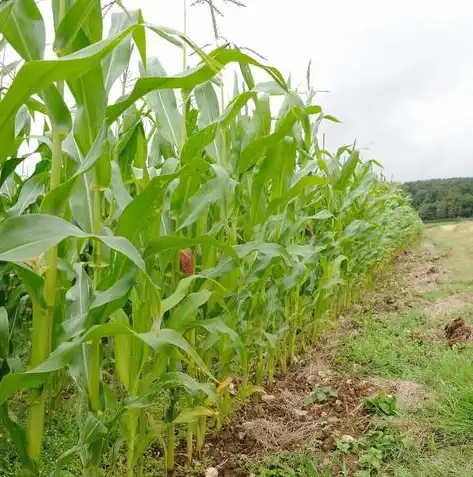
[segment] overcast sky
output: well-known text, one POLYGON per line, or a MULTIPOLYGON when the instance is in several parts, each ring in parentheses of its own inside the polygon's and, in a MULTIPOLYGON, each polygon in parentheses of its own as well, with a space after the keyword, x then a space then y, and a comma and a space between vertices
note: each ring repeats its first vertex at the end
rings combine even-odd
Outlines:
MULTIPOLYGON (((246 0, 247 8, 224 7, 225 18, 219 20, 221 34, 236 44, 252 48, 263 55, 287 77, 291 72, 293 84, 304 86, 308 61, 312 59, 313 82, 317 89, 330 91, 317 96, 323 108, 343 121, 342 125, 326 126, 327 144, 333 148, 357 140, 358 147, 367 148, 364 155, 380 160, 385 166, 387 176, 401 181, 434 177, 473 176, 473 3, 469 1, 399 0, 392 2, 371 0, 246 0)), ((130 0, 124 3, 130 8, 142 7, 146 21, 183 30, 183 0, 130 0)), ((207 7, 201 6, 189 9, 188 35, 200 45, 212 42, 212 29, 207 7)), ((178 55, 170 55, 157 45, 154 53, 172 73, 178 70, 182 61, 178 55)))

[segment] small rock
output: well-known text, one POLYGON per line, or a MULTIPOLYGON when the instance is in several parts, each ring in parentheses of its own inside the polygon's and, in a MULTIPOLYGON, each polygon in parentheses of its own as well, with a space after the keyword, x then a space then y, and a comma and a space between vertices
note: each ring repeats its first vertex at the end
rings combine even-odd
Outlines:
POLYGON ((350 443, 355 441, 354 437, 350 435, 342 435, 341 438, 341 440, 345 442, 350 443))
POLYGON ((304 410, 296 409, 293 410, 295 416, 301 418, 299 417, 303 417, 307 416, 308 412, 309 411, 304 410))
POLYGON ((239 432, 238 435, 238 439, 240 440, 244 440, 245 436, 246 438, 246 433, 244 432, 239 432))
POLYGON ((261 398, 264 402, 268 402, 273 401, 277 398, 274 395, 266 394, 261 397, 261 398))
POLYGON ((337 399, 335 402, 335 406, 340 407, 344 404, 343 403, 341 400, 337 399))
POLYGON ((217 468, 213 467, 209 467, 211 468, 206 469, 205 473, 205 477, 218 477, 219 473, 217 468))

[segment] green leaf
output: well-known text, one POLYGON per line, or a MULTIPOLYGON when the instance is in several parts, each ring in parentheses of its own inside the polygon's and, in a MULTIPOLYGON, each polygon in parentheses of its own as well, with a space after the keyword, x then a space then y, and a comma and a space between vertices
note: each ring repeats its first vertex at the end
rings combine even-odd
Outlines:
POLYGON ((108 430, 106 426, 95 416, 89 412, 86 419, 82 429, 81 428, 80 443, 82 446, 87 445, 102 439, 107 436, 108 430))
POLYGON ((95 0, 95 4, 92 10, 87 19, 83 25, 83 29, 90 43, 95 43, 102 40, 103 34, 103 23, 102 4, 101 0, 95 0))
POLYGON ((25 429, 20 425, 14 417, 10 416, 7 405, 3 404, 0 408, 0 422, 8 432, 17 451, 22 464, 26 470, 30 471, 34 475, 38 473, 37 465, 28 456, 27 437, 25 429))
POLYGON ((338 180, 335 185, 340 190, 344 189, 352 178, 356 168, 360 161, 359 153, 355 150, 350 156, 343 166, 340 176, 338 180))
MULTIPOLYGON (((218 99, 211 81, 199 86, 195 90, 195 96, 199 111, 199 125, 201 129, 213 122, 219 117, 220 113, 218 99)), ((207 148, 207 152, 220 164, 222 160, 221 156, 222 152, 222 137, 220 133, 217 133, 215 138, 211 146, 207 148)))
POLYGON ((247 365, 243 364, 247 361, 247 351, 243 342, 240 336, 236 331, 229 327, 219 318, 214 318, 208 319, 203 320, 198 320, 191 322, 187 326, 188 328, 199 327, 204 329, 212 335, 226 335, 230 337, 235 348, 238 352, 242 365, 243 369, 245 369, 247 365))
POLYGON ((319 176, 307 176, 302 178, 292 187, 288 190, 284 196, 277 198, 270 202, 268 209, 268 215, 271 215, 279 206, 284 206, 294 199, 301 195, 304 190, 309 187, 319 186, 326 185, 328 181, 324 178, 319 176))
POLYGON ((244 173, 254 166, 262 158, 269 147, 279 143, 286 136, 290 136, 293 128, 300 115, 292 108, 279 123, 275 131, 252 142, 246 147, 245 147, 241 153, 239 165, 239 170, 240 174, 244 173))
POLYGON ((62 96, 55 86, 48 86, 42 93, 47 110, 54 132, 61 133, 64 137, 72 130, 72 121, 70 112, 62 96))
POLYGON ((61 345, 55 350, 45 362, 32 370, 21 373, 15 373, 5 376, 0 383, 0 406, 4 404, 8 398, 21 389, 30 389, 42 385, 49 374, 63 368, 67 364, 72 361, 81 344, 68 342, 61 345))
POLYGON ((215 178, 207 181, 203 184, 196 194, 190 197, 182 215, 180 229, 191 225, 207 212, 209 206, 214 203, 221 201, 230 193, 234 190, 236 183, 223 168, 216 165, 213 168, 216 174, 215 178))
POLYGON ((34 0, 15 0, 4 2, 0 5, 0 31, 21 57, 27 61, 41 60, 44 55, 46 36, 44 22, 39 9, 34 0))
POLYGON ((181 388, 190 394, 195 394, 202 392, 211 398, 215 401, 217 400, 217 393, 216 395, 215 387, 204 383, 200 383, 190 376, 181 372, 171 372, 163 375, 159 380, 155 388, 150 392, 138 398, 125 400, 125 405, 129 408, 134 408, 147 407, 151 405, 155 405, 157 395, 158 395, 167 389, 172 389, 181 388))
POLYGON ((256 97, 255 92, 246 92, 233 99, 222 114, 212 122, 207 125, 190 136, 185 143, 182 149, 181 156, 181 163, 185 164, 200 156, 201 151, 210 144, 215 141, 220 128, 223 129, 227 128, 234 120, 240 111, 247 103, 250 99, 256 97))
POLYGON ((102 325, 92 326, 81 338, 71 342, 63 343, 52 353, 48 359, 35 368, 24 372, 9 374, 0 381, 0 406, 4 404, 8 398, 21 389, 29 389, 41 386, 50 374, 59 370, 70 364, 77 354, 83 343, 91 341, 98 341, 105 337, 115 337, 119 335, 131 335, 140 340, 154 349, 167 345, 172 345, 187 354, 189 358, 195 362, 202 372, 214 381, 215 379, 199 355, 194 349, 180 334, 173 330, 163 329, 158 332, 150 332, 141 334, 137 333, 128 326, 117 323, 108 323, 102 325))
POLYGON ((122 177, 125 182, 131 182, 135 179, 133 171, 133 165, 138 166, 138 161, 146 162, 147 146, 146 136, 141 119, 125 135, 120 142, 118 148, 119 152, 118 161, 122 177))
POLYGON ((93 172, 88 172, 76 179, 71 179, 60 186, 50 191, 43 200, 41 206, 41 213, 56 215, 60 216, 63 215, 68 198, 72 214, 73 219, 84 232, 92 233, 94 227, 93 210, 93 191, 91 190, 92 176, 93 172))
POLYGON ((258 252, 270 257, 281 257, 285 258, 288 263, 292 263, 292 259, 285 248, 281 245, 276 243, 269 243, 249 242, 243 245, 235 246, 234 248, 239 258, 243 258, 250 254, 254 252, 258 252))
POLYGON ((333 218, 333 214, 328 210, 323 210, 319 212, 318 212, 314 215, 310 217, 311 219, 318 220, 324 220, 328 219, 333 218))
POLYGON ((0 68, 0 78, 2 78, 6 76, 8 76, 14 72, 21 63, 22 62, 21 60, 17 60, 10 63, 0 68))
POLYGON ((43 308, 48 308, 44 300, 44 278, 40 275, 33 271, 30 267, 23 263, 14 263, 13 268, 22 282, 32 301, 36 301, 43 308))
POLYGON ((149 224, 155 222, 160 213, 165 192, 171 181, 178 177, 178 174, 168 174, 155 177, 148 185, 145 190, 127 205, 120 216, 114 233, 119 236, 125 237, 134 244, 138 244, 140 234, 146 232, 147 228, 149 224))
POLYGON ((323 118, 326 120, 336 123, 341 123, 341 121, 335 117, 331 115, 324 114, 323 118))
POLYGON ((9 353, 9 345, 10 337, 9 328, 8 313, 4 307, 0 307, 0 359, 6 359, 9 353))
POLYGON ((211 82, 208 82, 195 88, 195 94, 196 100, 199 110, 199 123, 200 127, 204 127, 212 122, 219 117, 220 113, 218 100, 213 86, 211 82))
POLYGON ((208 408, 202 407, 198 407, 194 408, 184 408, 173 421, 174 424, 180 424, 184 423, 186 424, 198 422, 202 417, 213 417, 216 413, 212 410, 208 408))
POLYGON ((56 30, 56 34, 53 46, 54 51, 60 56, 65 52, 69 50, 69 48, 96 5, 98 0, 77 0, 71 8, 69 9, 56 30))
POLYGON ((94 44, 77 52, 55 60, 29 62, 22 66, 0 103, 0 139, 5 142, 0 155, 0 162, 14 150, 14 119, 19 108, 33 95, 49 87, 56 81, 65 81, 81 77, 98 66, 101 60, 137 28, 143 27, 134 25, 112 38, 94 44))
POLYGON ((1 187, 9 176, 15 171, 16 167, 20 164, 28 157, 29 157, 29 154, 19 158, 13 158, 9 160, 3 165, 1 169, 0 182, 0 187, 1 187))
POLYGON ((127 190, 122 180, 119 168, 115 161, 111 163, 112 171, 111 182, 110 187, 113 194, 113 198, 117 206, 118 206, 117 215, 120 215, 129 203, 133 200, 131 196, 127 190))
MULTIPOLYGON (((287 136, 292 137, 294 127, 298 121, 302 120, 311 114, 316 114, 319 107, 308 106, 304 108, 297 104, 286 111, 282 117, 278 121, 274 132, 255 140, 245 147, 241 153, 239 167, 240 174, 244 173, 255 165, 265 154, 267 150, 271 147, 282 144, 283 139, 287 136)), ((286 96, 289 98, 292 96, 286 96)))
MULTIPOLYGON (((160 132, 167 141, 175 147, 179 149, 181 146, 181 135, 182 119, 178 109, 174 91, 171 89, 159 89, 146 95, 146 100, 155 114, 160 128, 160 132)), ((166 77, 166 73, 158 59, 153 57, 147 60, 147 67, 145 71, 142 67, 141 75, 143 78, 150 77, 166 77)))
MULTIPOLYGON (((131 39, 129 36, 115 48, 113 50, 102 62, 102 66, 104 82, 107 93, 109 93, 112 87, 116 81, 129 66, 132 49, 131 48, 131 39)), ((131 25, 137 23, 137 12, 133 11, 128 14, 124 12, 114 12, 111 16, 111 26, 108 36, 110 39, 131 25)))
POLYGON ((167 311, 171 309, 183 300, 188 294, 190 288, 192 284, 196 279, 200 278, 198 274, 181 279, 174 293, 162 301, 161 306, 161 311, 163 314, 167 311))
MULTIPOLYGON (((130 380, 130 362, 133 357, 133 337, 129 335, 119 335, 114 338, 114 346, 115 366, 119 377, 125 389, 129 390, 130 380)), ((111 315, 111 321, 122 325, 129 326, 129 319, 125 312, 121 308, 111 315)))
POLYGON ((215 249, 224 251, 228 255, 238 261, 238 256, 232 247, 222 244, 214 238, 208 235, 195 238, 190 238, 174 235, 169 235, 167 236, 163 236, 150 240, 144 253, 144 257, 160 253, 169 250, 181 250, 196 245, 202 245, 215 248, 215 249))
POLYGON ((139 253, 129 241, 122 237, 106 236, 95 236, 84 232, 72 224, 58 217, 38 214, 32 214, 23 216, 13 217, 6 220, 0 225, 0 260, 7 261, 24 261, 38 256, 68 237, 83 238, 96 238, 115 250, 130 258, 140 269, 145 270, 145 265, 139 253))
POLYGON ((68 303, 68 314, 71 319, 77 318, 86 317, 91 303, 91 287, 90 280, 87 274, 84 270, 83 264, 77 263, 72 266, 76 276, 76 280, 73 286, 66 292, 66 299, 68 303))
MULTIPOLYGON (((145 68, 147 68, 147 58, 146 37, 146 33, 144 29, 138 29, 133 32, 133 39, 136 46, 140 55, 141 61, 145 68)), ((135 12, 132 13, 136 15, 136 23, 144 24, 144 20, 143 18, 141 8, 135 12)), ((169 36, 165 38, 172 43, 172 38, 173 37, 169 36)), ((130 13, 126 12, 130 15, 131 17, 130 13)))
POLYGON ((171 76, 142 78, 138 79, 131 93, 114 104, 107 108, 107 119, 109 123, 113 122, 127 109, 136 101, 148 93, 158 89, 182 89, 191 90, 196 86, 210 80, 228 64, 234 62, 240 62, 250 64, 261 68, 270 74, 283 88, 287 87, 280 73, 274 68, 265 66, 251 57, 236 50, 224 48, 220 48, 215 50, 208 55, 212 62, 211 66, 208 61, 177 75, 171 76))
MULTIPOLYGON (((107 276, 99 285, 100 289, 95 291, 89 311, 87 322, 91 324, 98 324, 102 323, 112 314, 124 306, 136 282, 137 268, 132 266, 126 268, 117 280, 114 275, 107 276), (102 289, 105 285, 109 288, 102 289)), ((77 331, 83 331, 81 326, 77 331)), ((77 328, 81 325, 78 322, 77 328)))
POLYGON ((107 135, 107 127, 102 127, 98 134, 92 147, 85 158, 80 164, 75 173, 59 186, 49 192, 42 201, 41 208, 42 213, 58 215, 62 215, 66 203, 71 195, 75 196, 76 201, 71 201, 71 205, 74 213, 74 209, 79 213, 75 217, 85 231, 92 232, 92 213, 91 195, 89 178, 84 175, 101 159, 107 135))
POLYGON ((49 172, 44 172, 39 174, 35 174, 25 181, 19 193, 16 203, 12 208, 8 210, 8 215, 11 216, 21 215, 30 205, 36 202, 39 196, 44 195, 46 189, 46 185, 49 179, 49 172))
POLYGON ((162 329, 156 332, 153 331, 145 333, 137 333, 132 329, 126 326, 115 323, 109 323, 95 326, 88 330, 82 338, 83 342, 92 341, 97 341, 104 337, 123 335, 132 335, 147 344, 153 349, 157 349, 165 345, 171 345, 179 349, 189 356, 200 368, 207 376, 214 380, 213 376, 199 355, 184 337, 175 331, 170 329, 162 329))
POLYGON ((37 215, 28 215, 9 218, 0 225, 0 260, 9 261, 22 261, 37 257, 69 236, 75 236, 84 238, 88 236, 72 224, 56 217, 37 215))
POLYGON ((277 350, 279 343, 279 336, 275 334, 264 332, 264 335, 269 344, 270 348, 274 350, 277 350))
POLYGON ((212 295, 212 291, 205 289, 203 289, 196 292, 188 294, 179 304, 175 309, 166 324, 166 327, 174 330, 181 331, 190 323, 197 310, 209 300, 212 295))
MULTIPOLYGON (((73 95, 76 102, 76 109, 74 127, 74 135, 78 148, 82 155, 87 155, 94 146, 97 136, 100 136, 105 128, 104 124, 105 110, 107 102, 107 95, 103 79, 103 75, 101 66, 98 62, 95 67, 85 73, 77 78, 72 78, 68 80, 68 85, 73 95)), ((110 162, 106 148, 102 156, 96 161, 93 179, 93 187, 102 190, 107 188, 110 182, 111 173, 110 162)), ((89 39, 85 38, 80 41, 80 47, 86 47, 91 43, 89 39)), ((93 11, 97 5, 97 0, 93 5, 93 11)), ((101 16, 99 27, 101 31, 101 16)), ((107 145, 105 141, 104 147, 107 145)))

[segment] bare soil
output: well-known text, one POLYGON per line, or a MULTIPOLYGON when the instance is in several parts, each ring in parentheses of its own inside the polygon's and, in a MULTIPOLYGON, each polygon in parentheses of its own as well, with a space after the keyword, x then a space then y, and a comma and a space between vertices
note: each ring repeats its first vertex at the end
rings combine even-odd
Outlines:
POLYGON ((296 365, 292 366, 286 374, 280 377, 273 383, 265 384, 265 394, 253 397, 247 405, 233 416, 231 423, 224 428, 221 433, 210 439, 206 445, 206 451, 212 458, 213 464, 220 469, 219 476, 230 477, 248 476, 238 468, 238 459, 244 456, 251 457, 261 457, 269 452, 282 451, 309 450, 323 459, 333 450, 335 441, 343 436, 361 437, 369 428, 371 416, 364 409, 363 402, 365 398, 384 391, 372 381, 366 379, 354 378, 336 371, 325 355, 322 359, 315 349, 312 354, 296 365), (334 395, 321 402, 305 404, 304 400, 316 389, 330 389, 334 395))

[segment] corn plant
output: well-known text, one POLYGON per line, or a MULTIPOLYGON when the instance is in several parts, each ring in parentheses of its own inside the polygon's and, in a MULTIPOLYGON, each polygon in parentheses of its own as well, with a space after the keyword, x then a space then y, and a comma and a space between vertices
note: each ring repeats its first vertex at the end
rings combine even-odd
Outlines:
POLYGON ((0 228, 1 291, 0 326, 0 421, 9 433, 26 473, 41 474, 46 406, 53 406, 64 382, 75 384, 80 428, 78 443, 58 457, 55 475, 59 475, 71 457, 78 456, 85 476, 102 476, 105 455, 120 475, 140 475, 142 456, 150 445, 162 448, 168 472, 174 470, 176 442, 186 438, 189 461, 203 450, 206 434, 217 431, 247 396, 316 341, 326 324, 357 299, 377 271, 419 233, 419 221, 403 193, 378 175, 376 161, 363 161, 355 147, 343 147, 332 154, 319 144, 318 129, 323 121, 338 121, 312 102, 316 96, 293 92, 279 71, 227 44, 205 54, 193 41, 175 30, 146 23, 140 11, 117 10, 112 13, 110 31, 104 35, 100 0, 52 0, 51 5, 54 21, 54 59, 44 59, 46 26, 35 0, 8 0, 0 5, 1 44, 19 57, 0 99, 0 200, 2 208, 0 228), (184 55, 184 72, 169 77, 158 58, 148 56, 145 34, 158 35, 184 55), (223 101, 221 71, 231 63, 237 70, 233 99, 223 101), (30 347, 21 367, 14 366, 15 332, 29 333, 30 347), (17 419, 8 405, 21 393, 27 393, 28 409, 26 422, 17 419), (18 168, 34 154, 40 159, 33 170, 20 176, 18 168), (267 82, 256 84, 252 72, 257 67, 267 75, 267 82), (198 63, 187 69, 187 50, 195 52, 198 63), (43 135, 32 137, 30 124, 43 124, 43 135), (138 55, 137 78, 130 83, 127 74, 133 66, 138 55), (116 454, 124 456, 125 470, 116 454), (282 106, 275 112, 275 97, 282 106))

